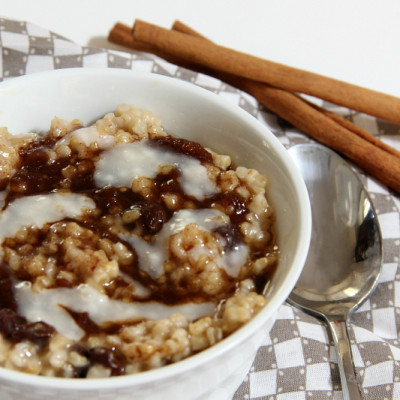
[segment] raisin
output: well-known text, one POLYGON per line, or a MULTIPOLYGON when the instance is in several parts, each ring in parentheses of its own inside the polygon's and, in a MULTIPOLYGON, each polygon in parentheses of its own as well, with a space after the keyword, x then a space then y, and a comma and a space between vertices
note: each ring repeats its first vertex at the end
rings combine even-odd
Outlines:
POLYGON ((141 206, 141 214, 140 221, 145 232, 149 234, 155 234, 161 230, 167 218, 166 210, 158 203, 146 203, 141 206))
POLYGON ((13 287, 8 268, 4 264, 0 263, 0 309, 10 309, 16 311, 17 307, 13 291, 13 287))
POLYGON ((49 192, 58 187, 64 178, 61 170, 69 164, 69 160, 66 158, 62 158, 50 164, 46 163, 38 164, 39 161, 35 159, 34 163, 25 165, 19 169, 10 181, 10 192, 22 193, 26 195, 41 194, 39 193, 49 192))
POLYGON ((242 238, 240 232, 236 226, 234 225, 225 225, 217 227, 214 231, 214 232, 221 236, 224 240, 224 250, 230 250, 242 243, 242 238))
POLYGON ((79 343, 76 343, 72 345, 70 349, 71 352, 75 352, 86 358, 89 358, 89 351, 87 347, 79 343))
POLYGON ((124 375, 124 367, 121 358, 117 356, 116 352, 108 348, 104 347, 97 347, 89 349, 89 359, 92 364, 100 364, 107 368, 111 368, 111 375, 115 376, 124 375))
POLYGON ((47 163, 48 159, 49 159, 46 147, 36 146, 31 146, 26 148, 21 151, 21 156, 22 164, 24 165, 39 166, 43 164, 47 163))
POLYGON ((6 308, 0 309, 0 332, 6 339, 13 340, 13 335, 22 325, 26 323, 26 319, 20 316, 13 310, 6 308))
POLYGON ((28 144, 20 150, 21 165, 39 165, 48 160, 48 156, 46 150, 52 148, 57 139, 58 138, 48 135, 42 137, 35 141, 28 144))
POLYGON ((118 188, 110 186, 107 186, 103 188, 96 190, 93 195, 93 199, 95 200, 97 207, 101 209, 102 214, 111 213, 115 214, 124 210, 125 210, 138 203, 141 199, 139 195, 126 188, 118 188))
POLYGON ((222 200, 222 204, 227 208, 232 208, 232 212, 228 214, 233 224, 239 224, 244 221, 245 217, 249 210, 246 205, 244 198, 239 194, 235 192, 229 192, 224 196, 222 200))
POLYGON ((14 311, 10 309, 5 308, 0 311, 0 331, 6 339, 8 339, 14 342, 19 342, 27 339, 40 345, 44 345, 50 337, 54 334, 55 330, 53 327, 44 322, 38 321, 40 322, 29 323, 24 317, 20 316, 14 311))
POLYGON ((55 329, 48 324, 42 321, 31 323, 26 323, 22 325, 14 332, 12 337, 13 341, 21 341, 26 339, 39 344, 44 344, 49 338, 53 336, 55 329))
POLYGON ((179 182, 180 174, 178 169, 174 168, 174 169, 170 171, 166 174, 158 174, 156 178, 155 177, 155 182, 157 187, 161 193, 176 193, 183 194, 183 192, 179 182))
POLYGON ((167 135, 167 136, 158 137, 152 142, 161 146, 165 146, 172 150, 186 155, 197 159, 201 162, 208 163, 212 163, 213 161, 211 153, 206 150, 201 144, 186 139, 180 138, 175 137, 167 135))

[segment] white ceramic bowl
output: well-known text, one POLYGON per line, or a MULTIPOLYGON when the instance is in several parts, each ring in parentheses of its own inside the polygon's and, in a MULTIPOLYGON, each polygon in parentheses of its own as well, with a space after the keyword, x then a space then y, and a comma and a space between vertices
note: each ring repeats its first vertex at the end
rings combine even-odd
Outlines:
POLYGON ((258 315, 245 326, 215 346, 185 360, 159 369, 134 375, 95 380, 91 379, 79 380, 39 377, 0 368, 0 400, 20 399, 33 400, 95 400, 99 399, 126 400, 130 399, 175 400, 230 400, 248 371, 258 348, 265 340, 266 334, 273 325, 278 308, 285 301, 295 284, 303 267, 308 250, 311 227, 311 216, 308 197, 301 175, 285 149, 272 133, 253 117, 238 107, 227 103, 215 94, 183 81, 154 74, 143 74, 127 70, 107 69, 70 69, 36 74, 9 80, 0 84, 0 126, 7 126, 12 134, 33 131, 48 131, 51 119, 55 116, 67 119, 78 118, 89 124, 121 103, 130 103, 150 110, 161 118, 165 129, 172 134, 194 140, 225 154, 230 154, 236 164, 254 168, 266 174, 270 180, 270 200, 275 209, 281 254, 280 262, 267 293, 268 304, 258 315))

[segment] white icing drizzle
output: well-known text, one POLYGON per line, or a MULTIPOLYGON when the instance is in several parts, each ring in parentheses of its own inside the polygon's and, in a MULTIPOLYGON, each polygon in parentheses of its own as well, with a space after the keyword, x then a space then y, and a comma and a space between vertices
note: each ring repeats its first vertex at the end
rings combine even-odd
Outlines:
POLYGON ((196 223, 201 229, 210 230, 222 224, 221 222, 215 219, 219 217, 220 221, 224 214, 218 210, 208 209, 193 210, 185 209, 175 212, 173 216, 168 222, 164 224, 162 230, 154 237, 154 241, 150 243, 144 240, 139 236, 127 234, 121 235, 122 239, 128 241, 135 249, 139 259, 139 264, 140 268, 148 273, 154 280, 163 274, 163 264, 167 256, 170 236, 183 230, 185 226, 191 223, 196 223))
POLYGON ((119 276, 122 277, 125 282, 129 283, 136 298, 144 299, 148 298, 151 294, 151 290, 138 281, 133 279, 132 277, 120 270, 119 271, 119 276))
POLYGON ((99 187, 110 185, 118 187, 130 187, 133 180, 138 177, 156 178, 160 165, 172 165, 180 170, 182 179, 181 184, 183 189, 186 194, 192 196, 198 200, 202 200, 207 197, 216 193, 218 189, 212 180, 210 180, 207 174, 207 169, 196 158, 166 150, 161 150, 153 146, 149 146, 149 140, 145 139, 131 143, 117 146, 102 153, 99 160, 96 164, 96 170, 94 176, 96 184, 99 187))
MULTIPOLYGON (((217 227, 229 223, 228 217, 223 213, 214 209, 184 209, 176 212, 170 220, 165 224, 160 232, 154 237, 154 241, 150 243, 135 235, 126 234, 121 235, 121 239, 125 240, 131 244, 135 249, 139 259, 139 264, 140 268, 148 273, 154 280, 163 274, 163 264, 167 257, 170 236, 182 231, 186 225, 193 223, 197 224, 199 228, 207 231, 211 231, 217 227)), ((219 254, 210 254, 211 250, 203 246, 196 246, 190 250, 195 261, 202 254, 208 253, 230 276, 237 277, 239 273, 241 266, 245 263, 248 256, 248 248, 244 244, 240 244, 229 251, 223 251, 219 254)))
POLYGON ((98 149, 105 150, 111 148, 115 142, 115 137, 110 135, 103 135, 99 132, 95 126, 90 126, 81 128, 80 128, 69 133, 62 138, 57 144, 58 145, 64 144, 69 145, 72 139, 75 139, 84 144, 87 148, 93 143, 97 143, 98 149))
POLYGON ((41 228, 47 223, 53 222, 67 218, 75 218, 81 215, 84 209, 90 209, 95 208, 95 203, 88 197, 84 195, 71 193, 50 193, 48 194, 30 196, 19 198, 10 203, 7 207, 0 215, 0 244, 7 237, 15 235, 20 228, 25 227, 34 226, 41 228))
POLYGON ((249 254, 247 245, 241 244, 234 247, 228 251, 224 251, 222 256, 216 261, 223 266, 228 275, 235 278, 239 275, 241 267, 246 263, 249 254))
POLYGON ((187 303, 183 305, 169 306, 157 302, 135 303, 128 303, 111 299, 106 295, 100 293, 86 283, 73 288, 64 288, 48 289, 37 293, 33 292, 29 282, 19 282, 14 286, 15 296, 18 303, 18 313, 31 322, 43 321, 54 327, 60 334, 72 340, 80 340, 84 335, 84 331, 78 326, 70 315, 62 306, 77 312, 87 312, 91 320, 100 325, 109 322, 120 323, 124 321, 145 319, 156 320, 166 318, 176 313, 184 314, 190 321, 201 317, 214 315, 217 306, 211 302, 201 304, 187 303))

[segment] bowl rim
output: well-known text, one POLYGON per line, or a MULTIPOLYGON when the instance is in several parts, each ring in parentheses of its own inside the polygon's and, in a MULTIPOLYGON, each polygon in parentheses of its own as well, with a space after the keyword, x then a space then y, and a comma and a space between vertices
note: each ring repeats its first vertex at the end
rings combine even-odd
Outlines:
POLYGON ((0 379, 15 383, 23 381, 24 385, 38 386, 62 390, 80 390, 119 389, 130 386, 141 385, 163 380, 185 373, 200 366, 206 361, 216 359, 220 355, 230 351, 238 344, 246 340, 256 331, 262 328, 266 321, 274 315, 285 301, 298 280, 307 256, 311 237, 311 209, 307 190, 303 179, 298 168, 283 145, 269 129, 253 116, 243 109, 209 90, 195 84, 175 78, 151 72, 146 72, 126 69, 106 68, 69 68, 40 72, 13 78, 8 78, 0 83, 0 95, 11 89, 18 88, 27 84, 37 83, 65 77, 76 77, 89 76, 93 78, 99 78, 105 75, 112 77, 134 77, 142 79, 146 79, 187 91, 195 96, 199 96, 220 108, 233 113, 259 137, 267 140, 280 159, 291 172, 293 188, 302 211, 299 222, 300 230, 303 234, 300 238, 296 253, 293 258, 293 267, 290 274, 286 275, 281 286, 276 294, 259 313, 243 326, 223 340, 208 348, 177 362, 151 370, 133 374, 103 379, 99 378, 87 378, 83 379, 40 376, 0 367, 0 379))

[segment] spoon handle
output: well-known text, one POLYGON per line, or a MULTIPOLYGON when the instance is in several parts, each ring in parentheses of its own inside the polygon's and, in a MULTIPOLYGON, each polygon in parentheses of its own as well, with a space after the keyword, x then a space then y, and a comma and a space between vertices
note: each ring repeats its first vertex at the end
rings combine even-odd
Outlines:
POLYGON ((362 398, 354 370, 352 359, 351 347, 345 320, 330 320, 328 317, 328 324, 331 330, 338 357, 338 363, 342 387, 343 397, 344 400, 362 400, 362 398))

